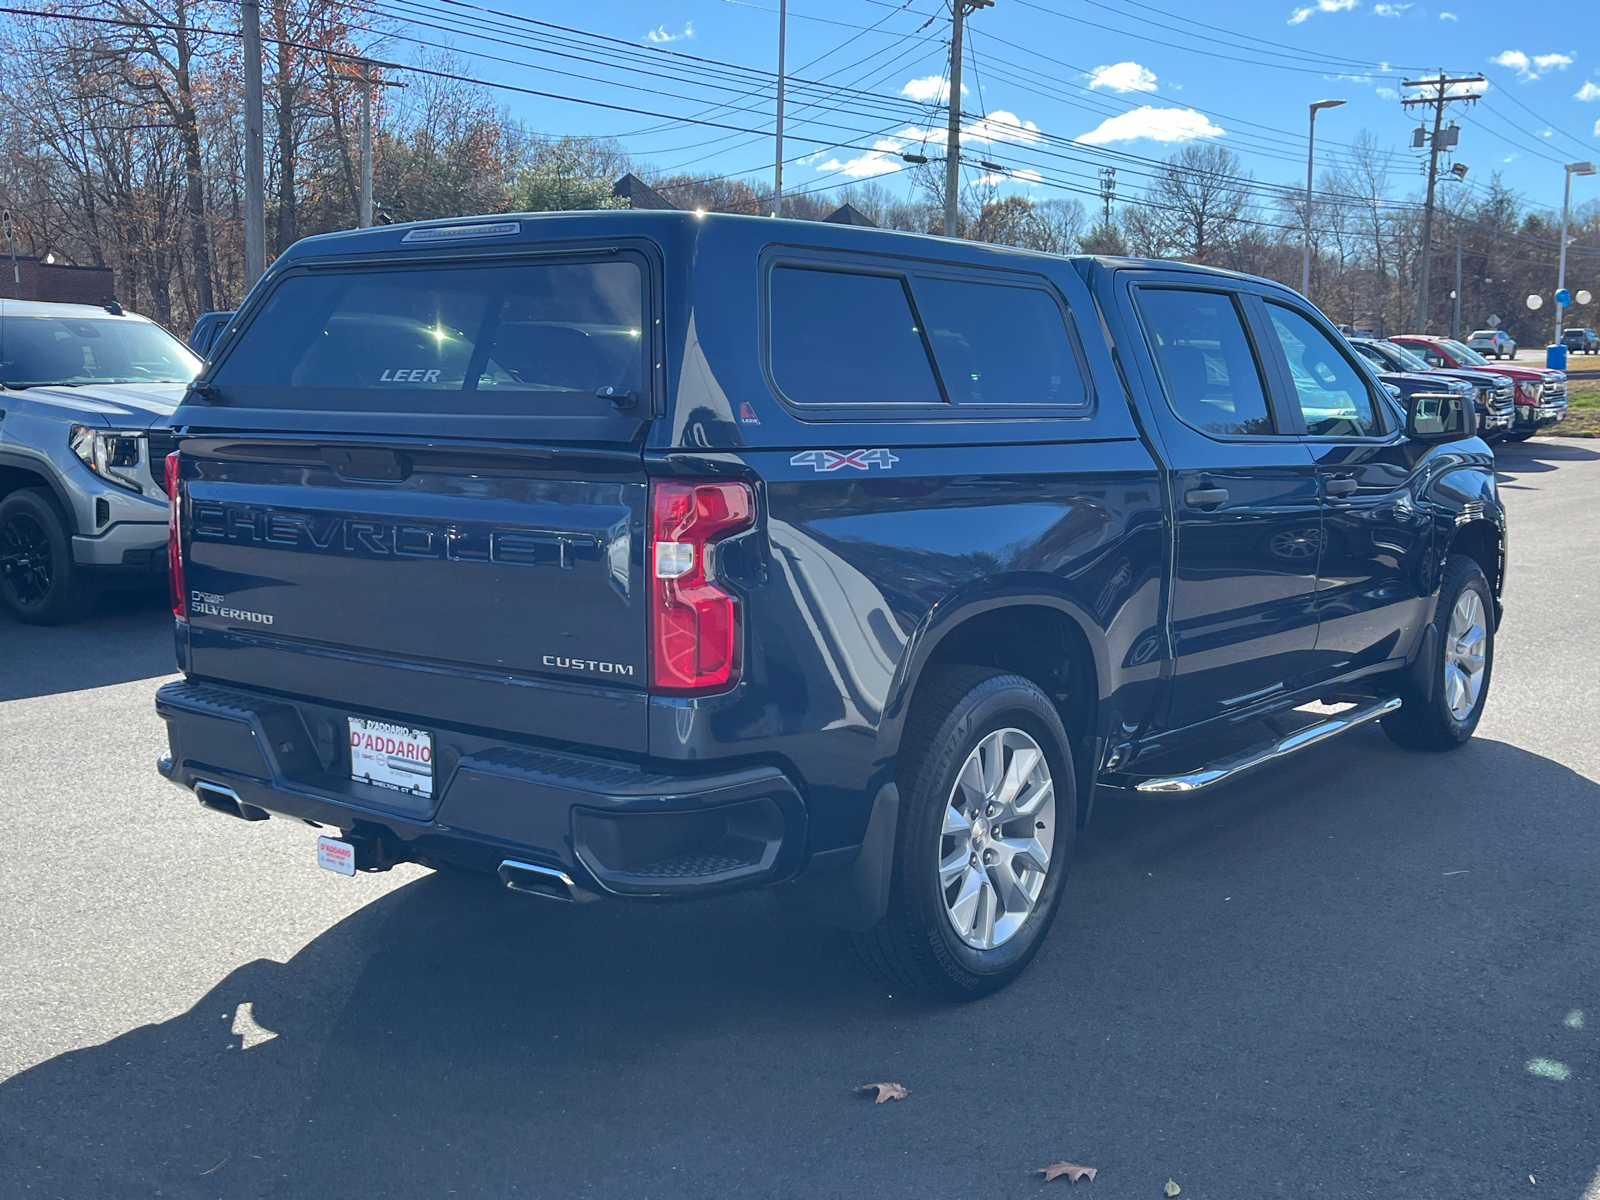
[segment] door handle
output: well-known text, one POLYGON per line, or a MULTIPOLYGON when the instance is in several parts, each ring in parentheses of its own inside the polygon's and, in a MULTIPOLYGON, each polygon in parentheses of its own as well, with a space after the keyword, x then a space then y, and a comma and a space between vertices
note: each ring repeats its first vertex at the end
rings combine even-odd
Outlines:
POLYGON ((1188 507, 1205 510, 1213 509, 1228 501, 1229 493, 1227 489, 1212 486, 1189 490, 1184 493, 1184 502, 1188 507))
POLYGON ((1352 476, 1345 476, 1341 477, 1324 477, 1324 490, 1326 495, 1338 497, 1348 496, 1356 492, 1359 486, 1358 480, 1352 476))

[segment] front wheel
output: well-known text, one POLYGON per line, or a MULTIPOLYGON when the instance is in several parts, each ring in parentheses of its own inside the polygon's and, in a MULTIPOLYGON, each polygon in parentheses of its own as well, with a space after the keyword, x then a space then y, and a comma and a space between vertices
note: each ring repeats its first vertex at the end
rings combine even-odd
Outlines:
POLYGON ((95 596, 73 561, 69 531, 49 493, 37 487, 14 491, 0 503, 0 601, 16 619, 29 624, 51 625, 82 619, 92 607, 95 596))
POLYGON ((1403 707, 1381 719, 1384 731, 1396 744, 1409 749, 1441 751, 1454 749, 1466 743, 1475 731, 1488 696, 1493 664, 1495 631, 1493 594, 1478 562, 1464 555, 1451 555, 1446 564, 1434 621, 1440 635, 1419 665, 1419 672, 1401 692, 1403 707), (1418 686, 1418 680, 1431 680, 1431 686, 1418 686))
POLYGON ((898 822, 888 915, 869 932, 851 937, 861 958, 897 988, 953 1000, 973 999, 1006 986, 1023 971, 1039 948, 1056 914, 1075 837, 1077 808, 1071 755, 1061 718, 1050 699, 1030 680, 983 667, 935 668, 914 704, 899 756, 902 806, 898 822))

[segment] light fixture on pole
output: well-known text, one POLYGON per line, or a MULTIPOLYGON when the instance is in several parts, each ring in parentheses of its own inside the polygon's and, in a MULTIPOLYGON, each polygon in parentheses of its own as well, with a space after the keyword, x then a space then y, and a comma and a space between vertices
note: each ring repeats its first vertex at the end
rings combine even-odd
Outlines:
POLYGON ((1346 101, 1342 99, 1314 101, 1309 107, 1309 122, 1307 177, 1304 218, 1304 246, 1303 250, 1302 295, 1309 297, 1310 268, 1311 264, 1311 211, 1313 188, 1315 121, 1318 110, 1344 105, 1346 101))
POLYGON ((1574 175, 1595 175, 1597 170, 1594 163, 1585 161, 1567 164, 1565 168, 1565 184, 1559 258, 1556 311, 1556 324, 1554 344, 1562 344, 1564 315, 1567 302, 1561 297, 1565 291, 1565 274, 1569 227, 1571 182, 1574 175))

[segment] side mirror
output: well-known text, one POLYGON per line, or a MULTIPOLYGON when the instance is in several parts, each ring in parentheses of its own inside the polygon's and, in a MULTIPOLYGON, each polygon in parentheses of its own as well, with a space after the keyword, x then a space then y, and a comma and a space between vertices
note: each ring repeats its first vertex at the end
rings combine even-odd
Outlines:
POLYGON ((1476 437, 1476 409, 1471 399, 1449 394, 1414 393, 1406 404, 1406 435, 1412 440, 1424 443, 1440 443, 1476 437))

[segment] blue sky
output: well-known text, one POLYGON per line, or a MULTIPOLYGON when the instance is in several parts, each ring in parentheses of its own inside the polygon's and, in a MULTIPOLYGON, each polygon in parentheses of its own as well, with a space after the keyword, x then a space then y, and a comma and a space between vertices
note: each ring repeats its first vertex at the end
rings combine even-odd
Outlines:
MULTIPOLYGON (((1328 0, 1235 0, 1229 4, 1152 0, 1000 0, 972 17, 964 88, 973 176, 980 159, 1005 166, 1004 188, 1042 199, 1073 194, 1092 204, 1100 166, 1116 166, 1121 196, 1137 195, 1154 161, 1191 142, 1214 141, 1238 153, 1260 181, 1303 184, 1308 102, 1333 97, 1349 103, 1318 115, 1318 165, 1328 165, 1363 128, 1396 153, 1392 174, 1397 193, 1421 186, 1422 152, 1410 149, 1416 119, 1399 105, 1402 80, 1438 70, 1489 77, 1484 101, 1452 108, 1463 129, 1454 159, 1471 167, 1466 186, 1478 191, 1496 170, 1537 205, 1560 205, 1563 163, 1600 157, 1600 43, 1584 5, 1525 5, 1449 0, 1447 4, 1328 0)), ((503 22, 498 44, 467 35, 489 13, 457 5, 448 34, 417 29, 418 36, 446 41, 486 80, 638 110, 630 113, 502 90, 498 96, 537 132, 618 136, 629 151, 665 171, 771 176, 772 101, 768 79, 776 60, 777 0, 689 0, 644 4, 598 0, 579 6, 530 0, 482 0, 488 9, 614 38, 597 53, 591 40, 523 22, 503 22)), ((788 25, 790 100, 785 190, 821 188, 867 178, 903 190, 901 152, 942 152, 943 116, 935 111, 944 83, 948 11, 942 0, 792 0, 788 25)), ((1600 177, 1574 180, 1574 203, 1600 198, 1600 177)))

